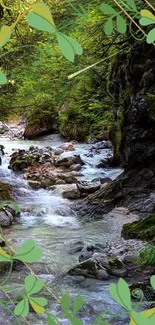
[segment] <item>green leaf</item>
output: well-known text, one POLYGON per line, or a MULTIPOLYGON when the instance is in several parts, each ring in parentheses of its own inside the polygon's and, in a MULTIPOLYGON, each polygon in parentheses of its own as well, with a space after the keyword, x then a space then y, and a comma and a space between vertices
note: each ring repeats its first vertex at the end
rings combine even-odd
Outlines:
POLYGON ((155 28, 154 28, 148 33, 147 38, 147 43, 150 44, 154 42, 155 40, 155 28))
POLYGON ((109 18, 105 24, 104 25, 104 31, 106 35, 111 35, 113 31, 113 23, 112 18, 109 18))
POLYGON ((155 24, 155 21, 150 19, 151 18, 147 18, 143 17, 139 20, 139 22, 142 26, 146 26, 150 25, 155 24))
POLYGON ((144 314, 133 311, 131 313, 131 317, 132 323, 130 324, 139 325, 150 325, 148 321, 148 320, 147 316, 146 318, 144 314))
POLYGON ((131 297, 130 290, 127 283, 124 279, 120 278, 120 279, 118 283, 118 290, 119 294, 123 301, 126 309, 132 310, 131 303, 131 297))
POLYGON ((31 295, 38 292, 43 288, 44 284, 44 280, 40 279, 39 280, 37 279, 32 275, 28 275, 25 279, 25 285, 26 291, 28 295, 31 295))
POLYGON ((42 3, 37 3, 33 4, 32 9, 33 12, 41 16, 51 23, 54 27, 55 26, 53 18, 51 14, 50 9, 45 3, 41 2, 42 3))
POLYGON ((26 262, 35 262, 39 260, 42 255, 42 249, 36 247, 35 244, 34 240, 26 240, 28 241, 24 242, 13 257, 13 259, 17 259, 26 262))
POLYGON ((63 54, 66 58, 68 60, 72 62, 74 62, 74 58, 75 52, 73 44, 68 39, 68 37, 67 37, 63 34, 59 32, 60 33, 56 33, 56 34, 58 41, 60 47, 63 54))
POLYGON ((1 70, 0 73, 0 85, 3 85, 7 83, 7 79, 5 75, 1 70))
POLYGON ((39 297, 31 297, 31 301, 32 300, 38 305, 44 307, 46 304, 47 306, 47 299, 41 297, 37 298, 39 297))
POLYGON ((68 39, 69 43, 70 42, 74 49, 75 54, 80 55, 82 55, 83 51, 83 50, 80 44, 75 40, 71 38, 66 35, 65 34, 65 38, 68 39))
POLYGON ((74 302, 73 314, 75 314, 80 310, 83 305, 84 301, 83 297, 80 297, 80 296, 76 298, 74 302))
POLYGON ((152 287, 155 291, 155 275, 153 275, 152 277, 151 275, 150 282, 152 287))
MULTIPOLYGON (((148 324, 150 325, 154 325, 155 323, 155 314, 152 315, 148 318, 148 324)), ((154 312, 155 313, 155 309, 154 312)))
POLYGON ((127 29, 126 25, 126 21, 122 16, 118 15, 116 20, 117 24, 117 28, 118 32, 124 34, 125 33, 127 29))
POLYGON ((79 319, 75 317, 71 316, 68 316, 68 318, 72 325, 83 325, 83 322, 79 319))
POLYGON ((44 298, 39 298, 29 297, 29 301, 33 308, 36 313, 43 314, 45 311, 44 307, 47 303, 47 300, 44 298))
POLYGON ((148 18, 155 21, 155 16, 152 14, 153 13, 146 9, 143 10, 142 9, 140 13, 142 17, 147 18, 148 18))
POLYGON ((25 298, 19 302, 16 306, 14 310, 15 315, 19 316, 19 315, 23 317, 27 317, 27 316, 29 312, 29 307, 28 300, 25 296, 25 298))
POLYGON ((47 313, 47 317, 48 325, 56 325, 56 324, 54 320, 49 313, 48 315, 47 313))
POLYGON ((128 286, 125 280, 121 279, 120 279, 118 283, 118 285, 112 284, 110 284, 109 289, 110 294, 114 299, 116 301, 127 310, 131 310, 131 302, 130 291, 128 286))
POLYGON ((4 46, 10 39, 11 35, 11 28, 8 26, 4 25, 4 27, 3 25, 0 31, 0 48, 4 46))
POLYGON ((56 32, 56 28, 45 18, 41 16, 34 12, 30 12, 26 17, 27 20, 29 25, 32 27, 33 27, 39 30, 44 31, 51 33, 55 33, 56 32))
POLYGON ((70 307, 70 296, 68 295, 64 295, 61 299, 61 305, 62 309, 65 314, 68 314, 70 307))
POLYGON ((100 10, 105 14, 111 14, 109 15, 113 14, 112 15, 117 13, 115 9, 113 9, 110 5, 102 3, 100 6, 100 10))
POLYGON ((11 258, 9 254, 7 254, 0 246, 0 262, 3 261, 11 261, 11 258))
POLYGON ((137 8, 134 0, 125 0, 125 1, 131 9, 132 9, 137 12, 137 8))

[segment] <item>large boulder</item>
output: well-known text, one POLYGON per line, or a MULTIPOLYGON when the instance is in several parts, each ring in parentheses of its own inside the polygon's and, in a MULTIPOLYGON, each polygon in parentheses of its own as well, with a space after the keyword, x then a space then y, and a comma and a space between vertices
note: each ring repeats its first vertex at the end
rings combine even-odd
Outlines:
POLYGON ((82 262, 92 257, 94 253, 106 253, 111 250, 110 249, 108 244, 103 245, 101 244, 94 244, 96 245, 91 245, 84 247, 83 248, 79 257, 79 262, 82 262))
POLYGON ((74 164, 84 165, 84 163, 81 158, 80 155, 74 154, 64 153, 60 155, 59 156, 55 161, 55 166, 60 166, 69 167, 74 164))
POLYGON ((96 191, 100 189, 101 185, 101 183, 99 182, 82 181, 78 181, 77 183, 77 187, 80 192, 83 193, 94 193, 96 191))
POLYGON ((75 187, 64 191, 63 192, 62 194, 63 198, 67 199, 76 200, 74 199, 79 199, 81 197, 80 193, 77 188, 75 184, 75 187))
POLYGON ((94 278, 103 280, 107 280, 110 276, 115 276, 122 277, 126 275, 127 273, 126 269, 122 261, 119 260, 113 256, 109 256, 103 253, 94 253, 91 258, 88 259, 76 265, 71 269, 68 272, 69 275, 84 276, 90 278, 94 278))
POLYGON ((43 111, 39 110, 38 113, 35 118, 31 117, 28 120, 23 134, 24 138, 31 139, 36 138, 34 137, 40 136, 46 134, 53 133, 57 131, 57 124, 56 117, 49 112, 50 113, 45 114, 43 111), (41 116, 42 115, 44 116, 41 116))

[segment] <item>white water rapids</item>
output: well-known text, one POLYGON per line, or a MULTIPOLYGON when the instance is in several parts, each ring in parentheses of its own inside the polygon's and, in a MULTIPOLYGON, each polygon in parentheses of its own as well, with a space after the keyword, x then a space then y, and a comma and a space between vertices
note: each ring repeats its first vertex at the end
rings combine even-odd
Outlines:
MULTIPOLYGON (((96 221, 86 222, 77 217, 68 200, 62 198, 61 193, 42 189, 38 190, 33 190, 28 184, 21 173, 16 173, 8 168, 9 160, 13 149, 28 149, 31 145, 40 147, 44 147, 48 146, 55 147, 59 146, 63 140, 57 135, 45 136, 36 141, 32 141, 0 139, 0 144, 4 145, 6 154, 2 158, 2 166, 0 166, 0 180, 7 184, 11 185, 16 201, 19 205, 21 210, 21 216, 18 223, 4 231, 11 245, 16 249, 23 242, 27 239, 34 239, 37 245, 43 249, 43 256, 40 262, 41 267, 40 276, 45 279, 47 283, 59 297, 64 294, 68 294, 74 298, 80 295, 84 297, 86 304, 86 312, 82 311, 83 324, 94 324, 93 317, 102 311, 108 309, 113 313, 121 312, 118 304, 113 301, 108 292, 108 283, 90 279, 84 279, 67 277, 60 280, 56 277, 66 272, 71 267, 78 262, 79 253, 75 254, 70 254, 70 243, 74 241, 84 241, 86 245, 98 243, 102 244, 107 242, 114 241, 115 237, 112 226, 113 220, 110 221, 105 219, 96 221)), ((101 158, 105 158, 108 154, 108 150, 101 150, 101 153, 92 157, 87 156, 92 145, 84 144, 77 144, 75 152, 79 154, 86 164, 82 169, 83 179, 87 180, 91 180, 97 177, 109 177, 114 179, 121 173, 121 169, 99 169, 95 167, 99 162, 101 158)), ((14 272, 10 280, 11 286, 21 287, 22 282, 22 272, 14 272)), ((47 324, 43 316, 36 316, 31 313, 29 320, 31 325, 40 325, 47 324)), ((112 324, 121 325, 125 325, 126 321, 118 321, 116 324, 116 319, 112 324)), ((64 318, 61 324, 69 324, 64 318)), ((9 322, 12 324, 13 320, 9 322)))

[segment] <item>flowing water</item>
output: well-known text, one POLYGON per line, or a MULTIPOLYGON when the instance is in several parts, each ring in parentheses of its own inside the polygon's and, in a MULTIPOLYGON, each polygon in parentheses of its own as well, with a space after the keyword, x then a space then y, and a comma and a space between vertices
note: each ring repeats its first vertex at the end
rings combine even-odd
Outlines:
MULTIPOLYGON (((108 292, 108 283, 103 281, 68 277, 59 277, 63 274, 71 267, 78 262, 78 257, 79 253, 71 255, 70 248, 71 243, 78 241, 84 241, 85 245, 99 243, 114 242, 117 237, 115 232, 116 225, 114 220, 105 219, 96 221, 86 222, 75 214, 73 207, 68 200, 62 198, 61 193, 43 189, 37 190, 31 189, 21 173, 16 173, 8 169, 9 160, 13 149, 26 149, 32 146, 44 147, 48 146, 55 147, 61 145, 64 140, 57 135, 43 137, 35 141, 0 139, 0 144, 4 144, 6 154, 2 158, 2 166, 0 166, 0 180, 11 185, 16 201, 19 205, 21 210, 21 216, 18 223, 4 231, 11 245, 16 249, 23 242, 27 239, 34 239, 38 245, 43 249, 43 256, 38 267, 38 271, 40 276, 45 279, 48 284, 54 291, 58 297, 67 294, 74 298, 80 295, 84 297, 86 304, 82 315, 84 324, 94 324, 93 317, 102 311, 108 309, 115 313, 121 312, 118 304, 113 301, 108 292)), ((101 158, 105 158, 109 153, 109 150, 101 150, 100 154, 90 157, 88 154, 92 145, 80 144, 76 144, 74 153, 79 153, 81 157, 86 163, 82 170, 83 175, 82 179, 89 180, 99 177, 109 177, 114 179, 121 173, 121 169, 99 169, 95 167, 99 162, 101 158)), ((43 316, 35 316, 31 314, 29 320, 31 325, 40 325, 47 324, 43 316)), ((17 273, 13 273, 11 279, 11 288, 13 285, 21 287, 22 279, 21 272, 17 273)), ((117 325, 126 324, 126 320, 118 321, 114 320, 110 322, 117 325)), ((64 318, 61 324, 68 324, 64 318)))

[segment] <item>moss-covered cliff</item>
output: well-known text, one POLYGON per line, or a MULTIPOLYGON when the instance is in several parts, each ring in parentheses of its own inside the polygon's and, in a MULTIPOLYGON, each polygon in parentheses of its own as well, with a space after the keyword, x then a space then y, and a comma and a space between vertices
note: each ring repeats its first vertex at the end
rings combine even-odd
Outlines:
POLYGON ((122 56, 118 57, 114 64, 112 75, 111 73, 112 80, 114 99, 119 101, 118 110, 118 114, 120 118, 113 129, 112 140, 113 141, 115 154, 119 155, 120 161, 125 170, 123 174, 115 181, 106 188, 101 190, 90 196, 85 201, 85 205, 80 211, 80 215, 101 216, 115 206, 122 205, 128 207, 131 211, 139 214, 145 216, 149 213, 154 213, 155 209, 155 198, 154 194, 155 186, 155 117, 154 119, 155 105, 153 100, 155 93, 155 47, 143 42, 135 42, 131 47, 131 51, 122 56), (123 96, 125 92, 126 96, 123 96))

